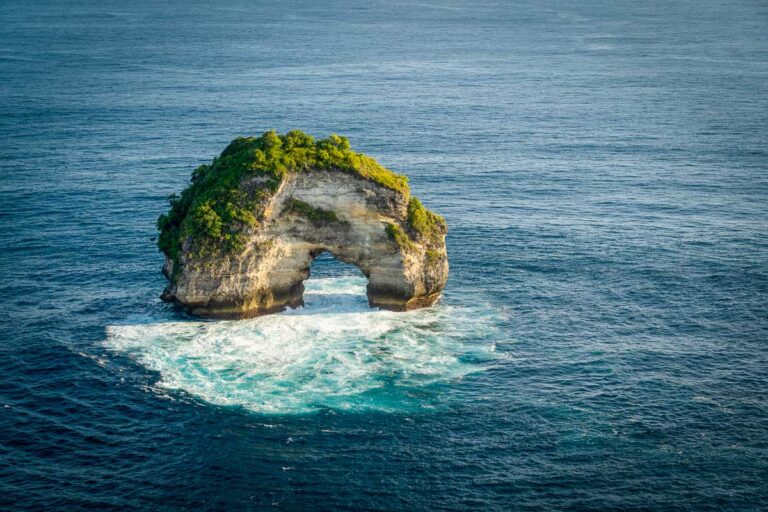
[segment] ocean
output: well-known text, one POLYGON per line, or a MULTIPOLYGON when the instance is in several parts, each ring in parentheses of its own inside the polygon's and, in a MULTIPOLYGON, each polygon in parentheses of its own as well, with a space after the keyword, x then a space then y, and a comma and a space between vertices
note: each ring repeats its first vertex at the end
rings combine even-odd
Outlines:
POLYGON ((395 510, 410 511, 515 510, 759 511, 768 509, 768 6, 752 0, 716 1, 343 1, 111 2, 0 2, 0 510, 395 510), (413 194, 447 219, 450 278, 438 306, 405 314, 368 309, 361 272, 326 255, 314 261, 302 309, 245 321, 203 321, 160 301, 162 256, 155 247, 156 218, 167 210, 167 197, 184 189, 195 166, 210 161, 235 137, 270 130, 347 135, 354 149, 409 177, 413 194))

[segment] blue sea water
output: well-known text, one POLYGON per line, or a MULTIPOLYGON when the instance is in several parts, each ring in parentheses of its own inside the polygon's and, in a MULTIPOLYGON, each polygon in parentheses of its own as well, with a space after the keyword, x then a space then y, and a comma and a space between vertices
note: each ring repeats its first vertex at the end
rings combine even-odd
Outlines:
POLYGON ((430 1, 148 2, 0 2, 0 510, 767 510, 768 498, 768 3, 753 1, 430 1), (451 276, 440 306, 400 315, 367 309, 360 272, 324 256, 313 264, 304 309, 242 322, 201 322, 160 302, 162 258, 151 239, 168 195, 183 189, 193 168, 217 155, 233 137, 272 129, 347 134, 355 147, 409 177, 414 194, 447 218, 451 276))

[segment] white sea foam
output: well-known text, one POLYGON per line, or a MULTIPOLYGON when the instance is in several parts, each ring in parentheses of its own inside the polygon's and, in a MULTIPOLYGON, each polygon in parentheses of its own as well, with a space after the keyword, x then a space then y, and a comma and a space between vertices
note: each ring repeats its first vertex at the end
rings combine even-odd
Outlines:
POLYGON ((412 389, 459 379, 469 373, 482 370, 494 356, 495 311, 481 309, 467 309, 442 306, 406 313, 396 313, 369 309, 365 296, 365 279, 357 277, 309 279, 305 295, 306 307, 246 321, 142 323, 107 327, 106 347, 126 354, 160 374, 159 386, 184 391, 214 404, 240 406, 263 413, 303 413, 321 408, 399 410, 413 406, 412 389))

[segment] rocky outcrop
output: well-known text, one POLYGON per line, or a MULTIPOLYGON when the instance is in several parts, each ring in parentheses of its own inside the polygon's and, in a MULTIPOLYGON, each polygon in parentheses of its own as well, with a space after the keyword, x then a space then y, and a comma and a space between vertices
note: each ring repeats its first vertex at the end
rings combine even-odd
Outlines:
MULTIPOLYGON (((218 160, 206 169, 198 170, 197 191, 172 200, 172 212, 160 219, 161 247, 166 253, 164 272, 170 282, 161 298, 180 304, 194 315, 223 318, 241 318, 274 312, 303 304, 303 281, 309 278, 311 260, 326 250, 340 260, 357 266, 368 279, 367 293, 371 306, 394 310, 408 310, 431 305, 439 298, 448 276, 444 221, 411 198, 404 180, 398 184, 388 181, 389 177, 343 168, 310 158, 311 166, 288 168, 277 177, 249 163, 247 170, 230 175, 228 196, 240 202, 222 206, 211 189, 222 180, 215 173, 225 173, 233 164, 218 160)), ((248 151, 257 151, 265 134, 250 145, 248 151)), ((338 138, 341 151, 350 151, 346 139, 338 138)), ((313 148, 323 148, 322 143, 310 138, 313 148)), ((225 149, 221 159, 231 157, 225 149)))

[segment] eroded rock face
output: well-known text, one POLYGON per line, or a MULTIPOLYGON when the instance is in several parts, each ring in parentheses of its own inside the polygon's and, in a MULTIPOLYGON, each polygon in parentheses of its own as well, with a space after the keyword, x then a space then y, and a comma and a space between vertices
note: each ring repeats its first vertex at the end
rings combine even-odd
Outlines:
MULTIPOLYGON (((164 272, 170 282, 162 296, 164 300, 176 302, 195 315, 222 318, 244 318, 278 311, 303 304, 303 281, 309 277, 309 267, 314 257, 325 251, 332 253, 337 259, 358 266, 368 279, 367 295, 372 306, 393 310, 407 310, 429 306, 439 298, 448 276, 444 223, 425 235, 415 229, 409 221, 409 192, 388 188, 354 173, 330 169, 308 169, 286 174, 275 190, 261 198, 258 208, 258 222, 242 226, 243 243, 239 249, 201 254, 192 238, 185 238, 174 258, 166 254, 164 272)), ((238 186, 247 195, 259 190, 266 178, 256 175, 244 177, 238 186)))

